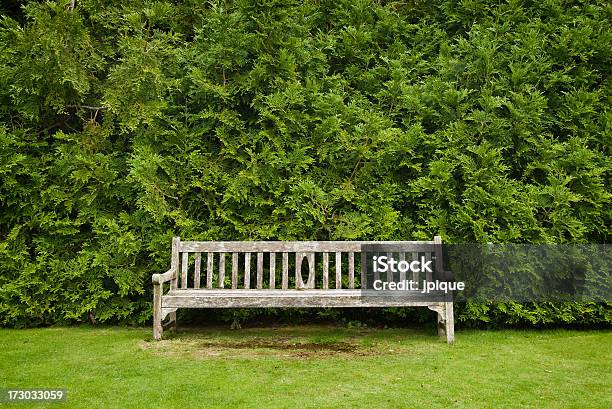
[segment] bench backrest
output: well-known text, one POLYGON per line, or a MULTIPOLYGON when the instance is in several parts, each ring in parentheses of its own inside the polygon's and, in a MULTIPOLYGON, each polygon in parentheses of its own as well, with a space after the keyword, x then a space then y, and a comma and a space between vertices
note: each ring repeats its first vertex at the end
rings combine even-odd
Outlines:
MULTIPOLYGON (((174 237, 172 245, 172 267, 179 272, 178 277, 171 281, 171 288, 176 289, 222 288, 241 289, 330 289, 356 289, 363 280, 360 269, 361 261, 361 244, 388 244, 401 245, 404 252, 389 254, 398 260, 417 260, 424 256, 426 260, 435 260, 436 264, 441 263, 440 239, 437 235, 433 241, 246 241, 212 242, 181 241, 179 237, 174 237)), ((432 277, 419 277, 417 272, 406 279, 424 280, 432 277)))

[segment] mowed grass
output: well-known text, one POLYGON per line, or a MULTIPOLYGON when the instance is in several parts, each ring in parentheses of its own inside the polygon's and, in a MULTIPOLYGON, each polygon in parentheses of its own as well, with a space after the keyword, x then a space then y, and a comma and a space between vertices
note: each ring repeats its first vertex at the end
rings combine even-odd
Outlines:
POLYGON ((160 342, 152 341, 149 328, 81 327, 17 330, 0 330, 0 387, 21 388, 67 388, 69 397, 65 403, 3 404, 12 407, 127 408, 330 408, 496 407, 612 408, 612 332, 608 330, 592 331, 551 330, 543 331, 458 331, 456 345, 448 346, 428 330, 390 329, 352 329, 329 326, 295 326, 271 328, 250 328, 234 331, 222 328, 187 329, 166 333, 167 339, 160 342))

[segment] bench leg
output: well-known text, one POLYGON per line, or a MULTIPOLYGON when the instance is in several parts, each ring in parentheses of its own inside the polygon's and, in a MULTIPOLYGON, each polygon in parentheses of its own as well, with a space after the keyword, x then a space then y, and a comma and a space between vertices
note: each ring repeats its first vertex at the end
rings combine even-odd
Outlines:
POLYGON ((427 306, 429 309, 437 313, 437 327, 438 335, 441 339, 446 337, 446 331, 447 327, 446 322, 446 311, 445 304, 446 303, 442 302, 427 306))
POLYGON ((444 308, 444 306, 437 311, 437 325, 438 335, 441 339, 446 337, 446 320, 445 316, 446 312, 444 308))
POLYGON ((175 332, 177 329, 177 313, 176 311, 169 313, 169 319, 172 324, 172 328, 175 332))
POLYGON ((162 306, 161 293, 162 289, 160 284, 155 284, 153 294, 153 335, 154 339, 159 340, 161 339, 163 331, 162 320, 162 306))
POLYGON ((454 343, 454 317, 453 302, 444 302, 445 318, 445 332, 448 345, 454 343))
POLYGON ((443 302, 427 307, 437 313, 437 323, 438 335, 442 338, 446 338, 447 343, 450 344, 454 343, 454 319, 453 302, 447 302, 443 302))

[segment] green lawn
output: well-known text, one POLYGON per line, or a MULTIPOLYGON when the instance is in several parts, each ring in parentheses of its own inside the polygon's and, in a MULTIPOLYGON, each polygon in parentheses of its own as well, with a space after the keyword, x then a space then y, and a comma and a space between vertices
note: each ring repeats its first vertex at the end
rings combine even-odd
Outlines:
POLYGON ((170 408, 233 407, 272 408, 439 407, 591 407, 612 408, 612 331, 458 331, 456 345, 448 346, 427 330, 385 329, 351 329, 326 326, 301 326, 296 327, 254 328, 235 331, 217 328, 179 331, 160 342, 153 342, 148 328, 81 327, 22 330, 0 330, 0 388, 55 387, 68 389, 68 401, 62 404, 4 404, 13 407, 128 408, 170 408))

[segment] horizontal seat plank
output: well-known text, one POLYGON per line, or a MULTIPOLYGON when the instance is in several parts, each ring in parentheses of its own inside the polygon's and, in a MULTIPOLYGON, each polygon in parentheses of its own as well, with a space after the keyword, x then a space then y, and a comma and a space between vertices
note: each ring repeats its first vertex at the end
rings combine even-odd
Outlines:
POLYGON ((360 252, 362 244, 390 245, 401 246, 403 251, 434 251, 435 247, 433 241, 182 241, 179 247, 179 252, 360 252))
POLYGON ((222 290, 213 289, 185 290, 180 289, 171 291, 162 296, 162 304, 164 308, 245 308, 268 307, 378 307, 409 306, 426 306, 437 305, 441 303, 431 301, 431 295, 412 294, 408 297, 364 297, 361 290, 350 289, 338 290, 254 290, 250 289, 222 290))

